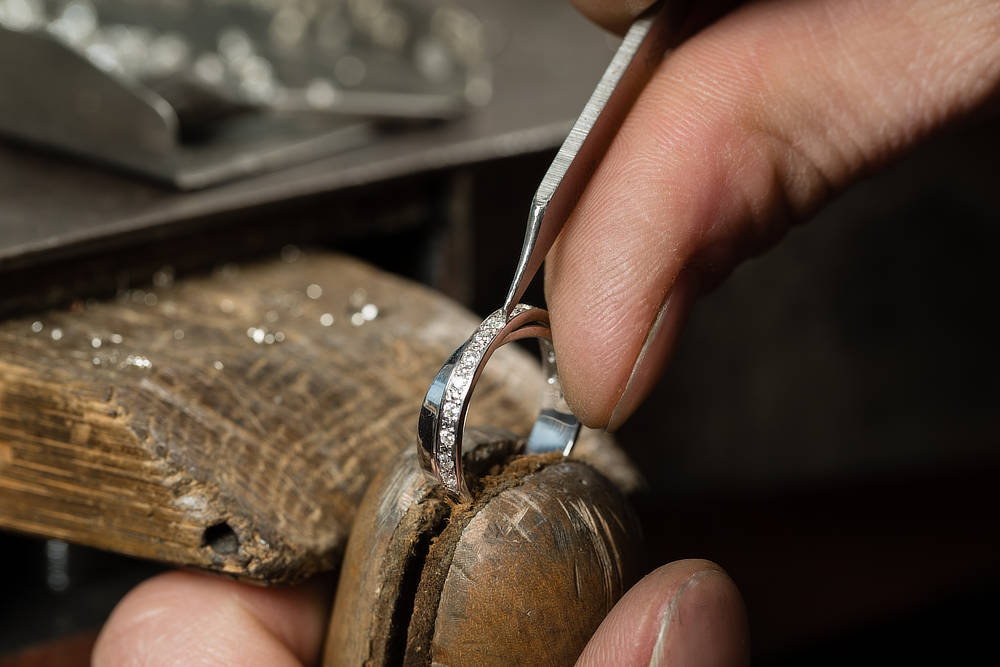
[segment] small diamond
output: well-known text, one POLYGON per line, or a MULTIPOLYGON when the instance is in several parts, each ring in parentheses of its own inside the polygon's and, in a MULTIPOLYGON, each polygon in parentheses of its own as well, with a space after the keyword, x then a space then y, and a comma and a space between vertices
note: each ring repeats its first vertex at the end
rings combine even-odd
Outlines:
POLYGON ((453 431, 449 430, 445 430, 440 433, 440 438, 442 442, 448 445, 452 445, 455 441, 455 435, 453 431))
POLYGON ((124 362, 124 365, 148 369, 152 365, 150 360, 141 355, 132 354, 127 357, 124 362))

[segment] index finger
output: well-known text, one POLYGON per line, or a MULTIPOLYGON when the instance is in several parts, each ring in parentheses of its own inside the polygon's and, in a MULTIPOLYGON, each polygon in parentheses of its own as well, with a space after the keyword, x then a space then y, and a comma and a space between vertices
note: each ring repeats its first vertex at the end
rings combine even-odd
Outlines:
MULTIPOLYGON (((620 34, 624 33, 628 27, 637 17, 654 4, 657 0, 570 0, 570 3, 591 20, 607 29, 620 34)), ((663 0, 672 5, 683 4, 674 0, 663 0)))

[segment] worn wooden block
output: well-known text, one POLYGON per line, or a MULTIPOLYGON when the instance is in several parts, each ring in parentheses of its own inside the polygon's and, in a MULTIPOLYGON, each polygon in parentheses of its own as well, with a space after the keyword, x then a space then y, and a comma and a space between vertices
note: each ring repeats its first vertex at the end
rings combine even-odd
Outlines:
MULTIPOLYGON (((64 311, 40 313, 0 323, 0 527, 80 543, 164 562, 206 568, 261 582, 293 582, 337 564, 359 501, 372 475, 411 446, 419 403, 437 367, 474 327, 478 319, 432 291, 345 257, 329 253, 286 254, 285 258, 246 267, 224 267, 212 274, 175 282, 165 272, 146 290, 132 290, 111 301, 82 303, 64 311)), ((505 350, 492 361, 479 385, 470 421, 525 433, 533 420, 541 380, 534 360, 519 350, 505 350)), ((582 438, 579 453, 605 459, 626 486, 635 476, 606 436, 593 433, 582 438)))
POLYGON ((492 430, 466 433, 466 448, 479 447, 465 459, 475 501, 459 506, 419 471, 414 453, 407 450, 387 472, 374 480, 361 505, 344 561, 325 648, 325 666, 370 664, 451 665, 572 664, 611 607, 639 576, 642 558, 639 524, 620 491, 591 465, 558 455, 519 457, 520 443, 509 434, 492 430))

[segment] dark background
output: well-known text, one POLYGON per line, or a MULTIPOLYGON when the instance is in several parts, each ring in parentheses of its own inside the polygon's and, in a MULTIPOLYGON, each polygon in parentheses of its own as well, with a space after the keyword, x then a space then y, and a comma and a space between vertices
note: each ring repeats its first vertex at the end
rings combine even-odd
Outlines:
MULTIPOLYGON (((1000 470, 995 301, 1000 189, 997 182, 1000 135, 996 123, 978 122, 940 137, 904 160, 858 184, 766 256, 751 260, 697 306, 664 381, 619 436, 648 479, 648 488, 636 498, 650 545, 650 568, 676 558, 699 556, 719 561, 740 585, 749 609, 756 665, 962 661, 993 653, 1000 560, 996 491, 1000 470)), ((330 245, 370 259, 380 265, 448 289, 481 314, 492 310, 503 295, 519 245, 527 203, 552 154, 545 152, 343 192, 336 201, 316 197, 187 226, 172 237, 93 252, 59 266, 25 269, 8 278, 8 289, 70 283, 98 267, 109 276, 128 263, 137 282, 146 268, 172 263, 181 275, 220 262, 273 254, 286 243, 330 245), (409 205, 410 217, 363 232, 337 233, 338 222, 360 211, 377 220, 386 199, 409 205), (455 261, 454 247, 471 248, 474 262, 455 261), (211 248, 212 256, 183 254, 194 243, 211 248), (203 239, 238 238, 224 247, 203 239)), ((36 642, 98 627, 121 594, 159 566, 71 546, 66 563, 51 562, 44 541, 1 533, 0 655, 36 642), (66 590, 52 590, 53 571, 68 575, 66 590)))

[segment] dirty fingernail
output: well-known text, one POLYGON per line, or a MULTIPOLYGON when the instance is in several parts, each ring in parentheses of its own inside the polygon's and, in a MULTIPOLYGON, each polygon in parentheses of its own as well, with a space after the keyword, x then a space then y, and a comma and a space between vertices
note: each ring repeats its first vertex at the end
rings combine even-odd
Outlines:
POLYGON ((651 667, 740 667, 749 664, 749 638, 745 609, 740 595, 733 582, 725 573, 718 570, 703 570, 692 575, 680 586, 662 614, 659 631, 650 662, 651 667))
POLYGON ((651 325, 626 383, 624 390, 610 415, 607 430, 613 431, 620 427, 648 395, 659 378, 675 346, 679 334, 696 293, 697 281, 696 275, 689 271, 682 271, 673 284, 651 325))

